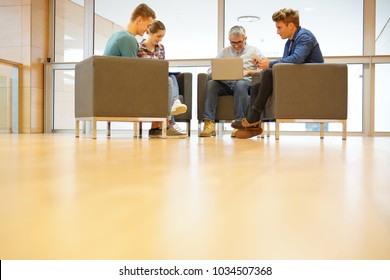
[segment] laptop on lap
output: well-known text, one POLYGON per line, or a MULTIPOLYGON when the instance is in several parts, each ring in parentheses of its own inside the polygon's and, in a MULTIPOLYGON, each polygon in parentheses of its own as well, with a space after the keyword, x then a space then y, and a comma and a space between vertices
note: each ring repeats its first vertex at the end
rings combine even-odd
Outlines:
POLYGON ((243 59, 239 57, 235 58, 215 58, 211 59, 211 71, 212 71, 211 75, 213 80, 239 80, 243 79, 243 59))

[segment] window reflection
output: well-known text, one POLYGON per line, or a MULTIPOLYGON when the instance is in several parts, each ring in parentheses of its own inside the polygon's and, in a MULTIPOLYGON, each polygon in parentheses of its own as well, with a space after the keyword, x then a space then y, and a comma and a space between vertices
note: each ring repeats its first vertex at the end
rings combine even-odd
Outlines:
MULTIPOLYGON (((280 3, 280 1, 268 1, 265 6, 265 1, 249 0, 243 1, 225 0, 225 31, 235 25, 242 25, 246 29, 248 37, 248 43, 257 47, 268 57, 281 57, 283 54, 284 42, 276 32, 275 24, 272 20, 272 14, 276 11, 282 8, 292 8, 300 12, 300 25, 308 29, 314 33, 321 47, 322 52, 324 56, 362 55, 363 49, 363 0, 329 0, 307 1, 289 1, 292 3, 280 3), (236 19, 244 15, 258 16, 261 20, 252 22, 241 22, 236 19)), ((225 46, 229 43, 225 38, 225 46)))
POLYGON ((55 62, 74 62, 83 60, 84 34, 84 1, 80 0, 76 2, 68 0, 56 0, 55 3, 56 12, 55 17, 55 62))
POLYGON ((390 99, 390 86, 388 80, 390 76, 390 64, 377 64, 375 72, 375 132, 390 132, 390 124, 388 120, 390 119, 390 113, 389 109, 390 99))

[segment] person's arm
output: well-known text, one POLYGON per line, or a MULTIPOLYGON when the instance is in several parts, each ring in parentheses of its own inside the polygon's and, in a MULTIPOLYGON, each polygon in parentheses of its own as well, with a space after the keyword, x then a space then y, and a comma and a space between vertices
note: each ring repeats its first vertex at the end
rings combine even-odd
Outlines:
POLYGON ((138 55, 138 48, 139 48, 137 40, 134 38, 124 37, 120 39, 120 40, 118 43, 118 47, 122 56, 127 57, 137 57, 138 55))
POLYGON ((286 63, 301 64, 305 62, 306 58, 307 58, 314 47, 314 42, 312 38, 307 34, 303 34, 297 38, 296 39, 295 45, 292 54, 285 57, 281 59, 269 62, 269 66, 271 69, 273 65, 277 63, 286 63))

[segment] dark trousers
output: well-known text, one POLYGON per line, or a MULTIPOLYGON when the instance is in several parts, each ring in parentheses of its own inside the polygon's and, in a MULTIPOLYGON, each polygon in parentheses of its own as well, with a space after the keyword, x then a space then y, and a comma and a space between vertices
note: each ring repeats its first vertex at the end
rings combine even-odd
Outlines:
POLYGON ((260 84, 256 84, 250 88, 250 107, 251 109, 256 111, 261 114, 265 107, 266 103, 268 99, 272 94, 273 90, 273 84, 272 69, 265 69, 267 70, 263 70, 263 72, 260 84))

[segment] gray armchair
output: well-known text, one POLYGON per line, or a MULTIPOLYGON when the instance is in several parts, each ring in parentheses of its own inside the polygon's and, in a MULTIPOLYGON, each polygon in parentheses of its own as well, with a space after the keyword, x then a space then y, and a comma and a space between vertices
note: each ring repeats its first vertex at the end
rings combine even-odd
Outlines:
POLYGON ((168 83, 167 75, 168 71, 168 61, 134 58, 99 56, 93 56, 78 63, 75 69, 75 107, 76 129, 76 137, 79 137, 79 125, 80 121, 90 121, 92 125, 92 138, 96 140, 96 121, 103 121, 109 122, 114 121, 122 121, 135 122, 135 134, 138 135, 138 123, 144 121, 159 121, 163 123, 162 137, 166 138, 166 130, 167 126, 166 119, 168 115, 168 102, 169 98, 167 93, 168 83))
MULTIPOLYGON (((303 64, 299 65, 289 64, 277 64, 272 67, 273 77, 273 94, 268 100, 264 111, 261 117, 263 122, 275 122, 276 126, 275 133, 275 138, 279 140, 279 124, 286 122, 320 123, 321 127, 320 132, 320 137, 324 138, 324 123, 337 122, 342 123, 342 140, 346 139, 347 102, 348 92, 347 64, 303 64)), ((253 82, 259 82, 259 78, 255 78, 253 82)), ((268 126, 268 136, 269 134, 269 124, 268 126)))

